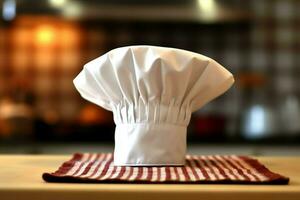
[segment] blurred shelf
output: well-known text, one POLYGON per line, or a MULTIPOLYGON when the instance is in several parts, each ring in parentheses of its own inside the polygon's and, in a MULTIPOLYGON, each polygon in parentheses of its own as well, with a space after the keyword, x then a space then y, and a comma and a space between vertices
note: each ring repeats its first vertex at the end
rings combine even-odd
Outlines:
MULTIPOLYGON (((244 144, 188 144, 188 153, 191 154, 203 154, 201 155, 217 154, 221 155, 228 154, 250 155, 255 156, 300 156, 300 145, 266 145, 244 144)), ((77 152, 113 152, 114 147, 113 143, 27 143, 17 145, 9 144, 2 144, 0 147, 0 154, 71 154, 77 152)))

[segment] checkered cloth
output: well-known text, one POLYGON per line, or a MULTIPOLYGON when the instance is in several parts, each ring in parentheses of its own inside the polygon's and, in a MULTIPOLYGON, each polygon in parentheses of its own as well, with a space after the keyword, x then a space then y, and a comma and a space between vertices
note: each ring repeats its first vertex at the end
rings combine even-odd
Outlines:
POLYGON ((71 160, 64 162, 60 168, 54 173, 43 173, 43 179, 48 182, 88 182, 109 183, 113 182, 132 183, 221 183, 252 184, 288 184, 289 178, 283 176, 272 172, 256 160, 245 156, 234 156, 236 155, 226 156, 215 155, 207 156, 198 156, 186 155, 186 166, 164 166, 142 167, 114 166, 112 154, 80 153, 76 153, 71 160))

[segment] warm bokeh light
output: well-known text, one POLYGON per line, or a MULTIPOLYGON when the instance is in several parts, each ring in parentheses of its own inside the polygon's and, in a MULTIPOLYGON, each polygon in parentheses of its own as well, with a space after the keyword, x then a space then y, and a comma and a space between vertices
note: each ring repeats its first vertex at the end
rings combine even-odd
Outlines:
POLYGON ((69 26, 65 26, 61 28, 59 34, 61 39, 60 44, 62 47, 67 48, 72 48, 77 45, 78 45, 79 41, 79 37, 80 37, 78 32, 75 27, 69 26))
POLYGON ((36 30, 36 40, 38 45, 48 45, 46 46, 53 44, 55 41, 56 32, 55 28, 49 25, 41 25, 43 26, 39 26, 36 30))
POLYGON ((29 44, 30 46, 31 39, 31 35, 32 33, 30 29, 25 27, 19 27, 12 30, 11 39, 13 46, 18 48, 18 49, 22 48, 26 48, 29 44))

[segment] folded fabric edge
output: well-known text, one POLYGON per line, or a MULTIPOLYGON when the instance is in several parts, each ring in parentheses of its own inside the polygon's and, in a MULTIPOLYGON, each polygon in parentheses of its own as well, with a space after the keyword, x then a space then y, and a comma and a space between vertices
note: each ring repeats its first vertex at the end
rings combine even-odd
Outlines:
POLYGON ((275 173, 271 171, 263 164, 256 159, 246 156, 240 156, 238 157, 242 159, 250 165, 255 169, 261 173, 271 179, 268 182, 276 183, 277 182, 280 184, 288 184, 289 182, 289 178, 285 176, 275 173))
POLYGON ((42 177, 45 182, 54 183, 78 183, 99 184, 116 184, 120 183, 125 184, 218 184, 239 185, 284 185, 288 183, 286 181, 282 179, 278 179, 266 182, 257 182, 245 181, 219 180, 208 180, 186 181, 182 182, 178 181, 170 181, 158 182, 154 182, 147 180, 132 180, 134 181, 127 180, 115 179, 105 180, 101 180, 85 178, 69 176, 57 176, 51 173, 43 173, 42 177))

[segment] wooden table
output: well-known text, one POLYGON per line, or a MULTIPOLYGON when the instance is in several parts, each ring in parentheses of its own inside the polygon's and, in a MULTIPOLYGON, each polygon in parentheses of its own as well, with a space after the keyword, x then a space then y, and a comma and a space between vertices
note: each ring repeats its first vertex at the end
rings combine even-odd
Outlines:
POLYGON ((132 200, 136 199, 149 200, 170 199, 174 200, 181 199, 194 199, 213 200, 218 199, 227 200, 231 199, 258 200, 262 199, 283 200, 300 199, 300 157, 259 157, 258 159, 272 170, 287 176, 291 178, 289 185, 223 185, 189 185, 179 184, 175 185, 159 184, 104 184, 76 184, 54 183, 47 183, 42 180, 41 176, 43 172, 52 172, 64 161, 70 158, 70 156, 26 155, 17 155, 13 156, 3 155, 0 158, 0 200, 29 199, 49 200, 86 199, 91 200, 95 199, 112 200, 117 199, 124 200, 128 199, 132 200))

